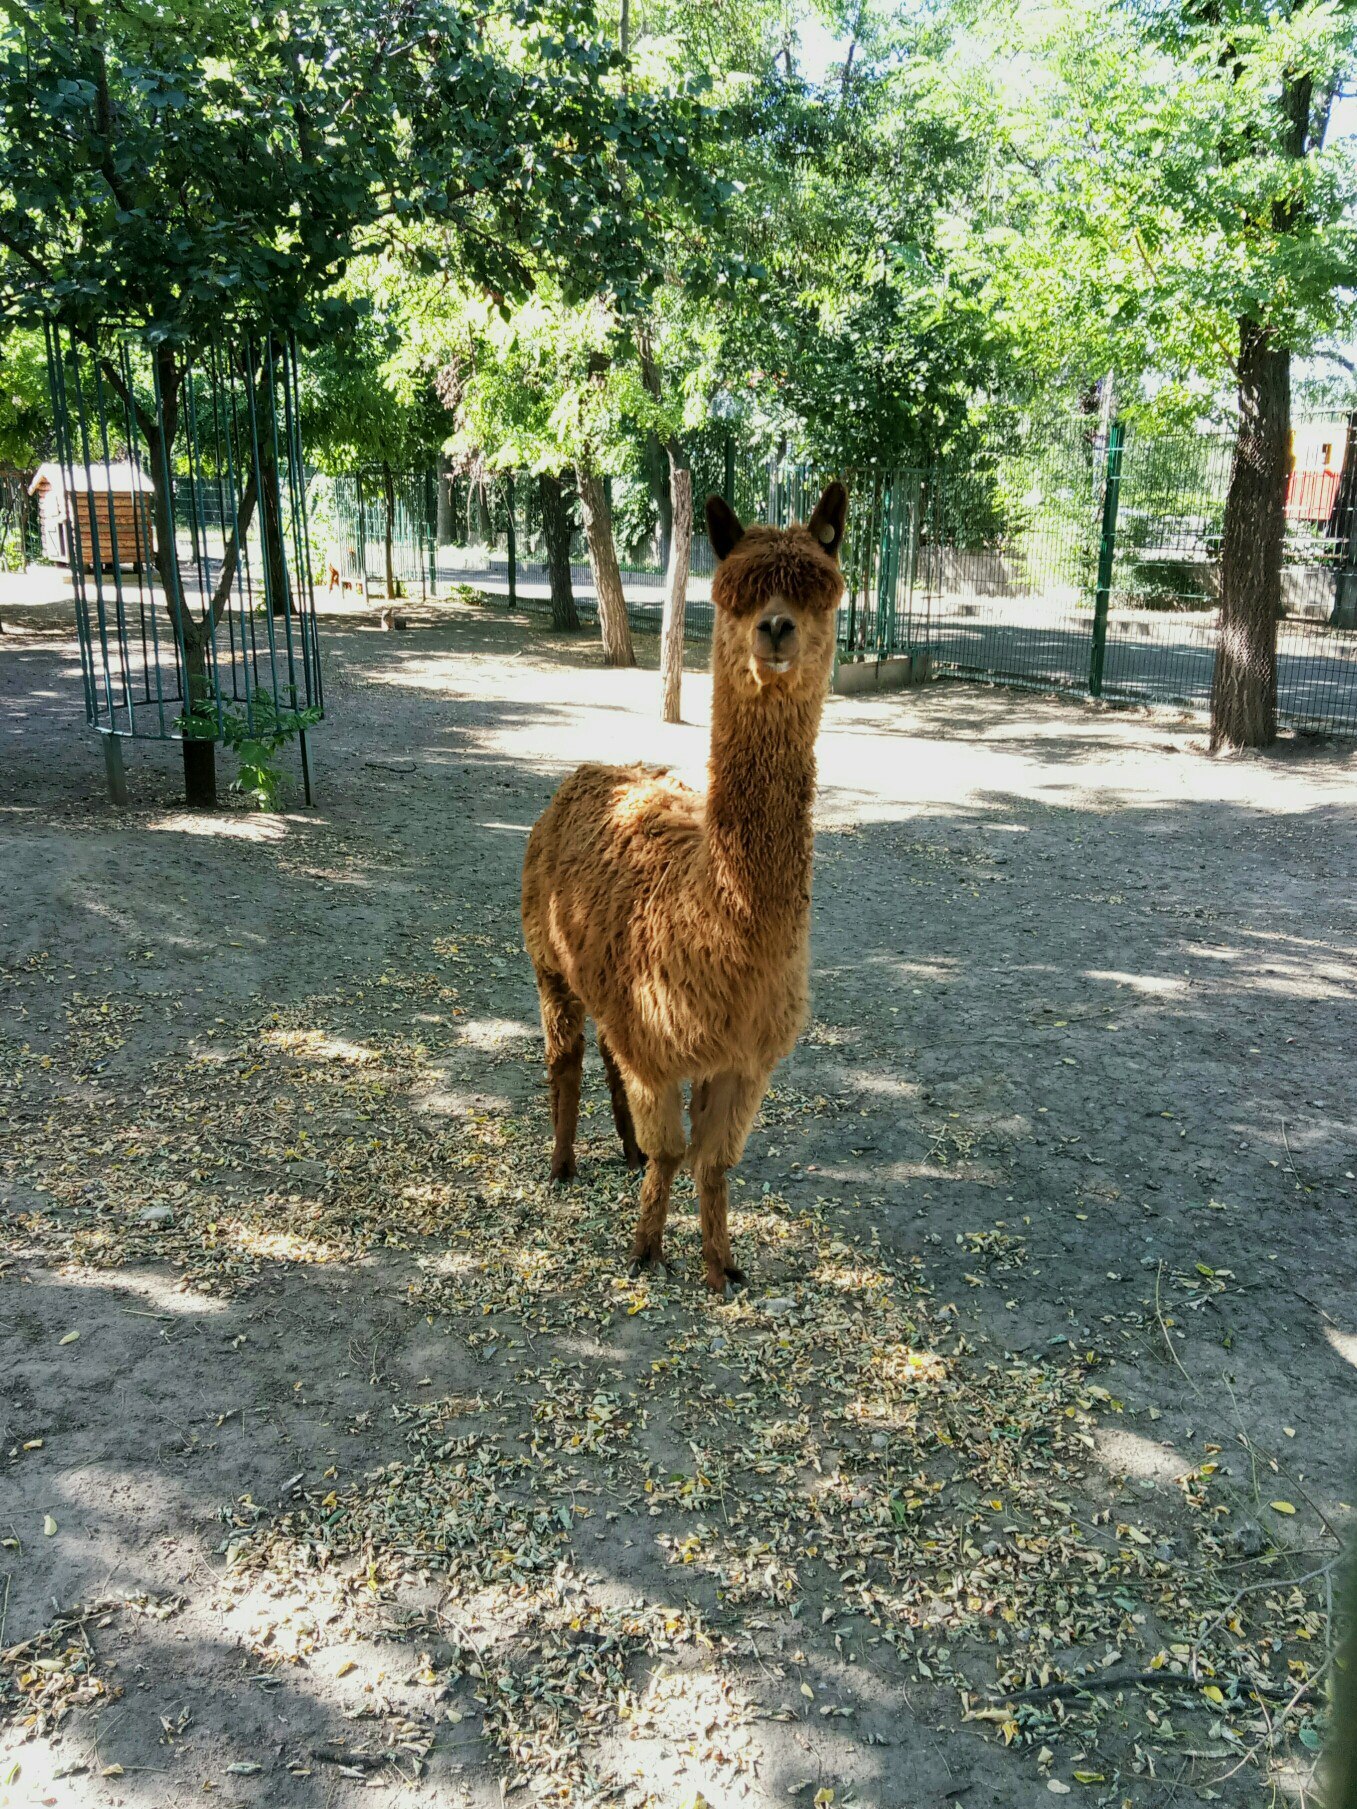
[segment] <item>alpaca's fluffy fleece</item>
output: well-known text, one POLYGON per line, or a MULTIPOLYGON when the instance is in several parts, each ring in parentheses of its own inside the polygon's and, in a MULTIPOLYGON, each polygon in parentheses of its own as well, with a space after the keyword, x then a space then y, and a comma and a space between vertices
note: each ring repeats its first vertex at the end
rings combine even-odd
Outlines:
POLYGON ((807 528, 741 530, 714 578, 713 719, 708 791, 704 797, 657 768, 583 766, 565 781, 529 836, 523 879, 523 927, 541 993, 557 1144, 552 1173, 566 1179, 572 1172, 584 1015, 594 1018, 609 1067, 615 1064, 625 1088, 617 1125, 628 1145, 630 1124, 650 1160, 641 1217, 660 1220, 648 1241, 638 1232, 637 1260, 657 1259, 669 1178, 686 1152, 678 1085, 694 1082, 691 1162, 699 1182, 709 1284, 723 1286, 731 1273, 724 1227, 725 1169, 737 1160, 773 1068, 793 1047, 807 1008, 814 746, 833 657, 834 613, 843 589, 836 558, 847 497, 833 485, 807 528), (796 619, 800 653, 789 672, 762 673, 754 656, 759 620, 773 608, 796 619))

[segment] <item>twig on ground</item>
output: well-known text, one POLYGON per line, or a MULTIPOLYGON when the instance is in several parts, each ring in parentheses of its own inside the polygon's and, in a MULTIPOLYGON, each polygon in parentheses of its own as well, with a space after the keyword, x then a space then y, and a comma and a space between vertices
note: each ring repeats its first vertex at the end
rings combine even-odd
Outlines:
POLYGON ((389 1762, 389 1755, 384 1752, 351 1751, 345 1748, 327 1745, 310 1747, 310 1757, 317 1762, 340 1765, 358 1769, 372 1771, 381 1769, 389 1762))
POLYGON ((1286 1153, 1288 1166, 1298 1189, 1308 1191, 1296 1168, 1290 1147, 1285 1118, 1279 1121, 1286 1153))
POLYGON ((1293 1588, 1323 1577, 1331 1588, 1331 1573, 1338 1560, 1336 1555, 1328 1564, 1315 1568, 1296 1577, 1267 1577, 1241 1587, 1193 1642, 1191 1662, 1195 1670, 1198 1655, 1202 1646, 1211 1633, 1225 1621, 1244 1596, 1270 1589, 1293 1588))
POLYGON ((1165 1345, 1172 1360, 1194 1393, 1200 1397, 1200 1391, 1182 1364, 1173 1345, 1169 1329, 1163 1316, 1161 1304, 1161 1285, 1165 1264, 1161 1259, 1156 1270, 1155 1291, 1155 1313, 1165 1345))

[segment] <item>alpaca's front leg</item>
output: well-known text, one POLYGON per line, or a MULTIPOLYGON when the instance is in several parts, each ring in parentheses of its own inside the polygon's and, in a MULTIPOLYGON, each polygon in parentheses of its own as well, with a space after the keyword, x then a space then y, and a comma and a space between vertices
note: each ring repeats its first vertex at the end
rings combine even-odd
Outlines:
POLYGON ((632 1274, 647 1266, 664 1264, 663 1237, 673 1180, 686 1149, 683 1121, 681 1091, 677 1083, 654 1089, 643 1086, 630 1076, 624 1076, 637 1138, 648 1156, 641 1196, 641 1206, 632 1251, 632 1274))
POLYGON ((693 1089, 690 1163, 697 1188, 706 1286, 718 1294, 745 1284, 744 1272, 732 1264, 728 1224, 727 1170, 739 1161, 770 1077, 725 1073, 700 1083, 693 1089))

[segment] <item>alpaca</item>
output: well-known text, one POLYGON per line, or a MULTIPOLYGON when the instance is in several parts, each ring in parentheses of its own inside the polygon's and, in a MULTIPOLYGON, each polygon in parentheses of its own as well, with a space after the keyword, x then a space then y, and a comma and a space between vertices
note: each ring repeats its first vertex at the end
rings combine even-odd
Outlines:
POLYGON ((594 1020, 627 1165, 646 1164, 631 1270, 663 1264, 663 1235, 673 1179, 686 1154, 697 1188, 706 1284, 718 1294, 746 1279, 732 1263, 727 1218, 727 1171, 738 1163, 773 1069, 793 1048, 808 1006, 809 920, 816 740, 834 656, 835 614, 844 587, 838 561, 848 510, 844 486, 830 483, 806 526, 745 528, 722 498, 708 498, 706 519, 715 553, 712 722, 708 788, 705 799, 660 768, 583 765, 562 784, 529 836, 523 874, 523 923, 540 997, 555 1140, 550 1173, 557 1182, 573 1177, 586 1014, 594 1020), (684 1136, 681 1084, 691 1082, 691 1140, 684 1136))

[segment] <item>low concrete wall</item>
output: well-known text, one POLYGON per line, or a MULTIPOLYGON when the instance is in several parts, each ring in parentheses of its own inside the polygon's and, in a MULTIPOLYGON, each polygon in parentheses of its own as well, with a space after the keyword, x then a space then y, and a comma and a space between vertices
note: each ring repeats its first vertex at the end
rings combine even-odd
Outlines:
POLYGON ((892 691, 927 683, 931 677, 931 655, 924 650, 916 653, 881 658, 851 659, 840 661, 836 668, 831 689, 835 694, 850 695, 878 691, 892 691))
POLYGON ((943 592, 960 597, 983 599, 990 598, 1043 596, 1074 600, 1079 594, 1077 586, 1056 582, 1046 573, 1031 573, 1022 559, 1011 553, 994 550, 965 551, 944 547, 921 548, 916 578, 916 588, 943 592))
MULTIPOLYGON (((1218 561, 1157 560, 1145 559, 1132 566, 1118 569, 1118 582, 1114 590, 1114 602, 1120 591, 1124 603, 1128 590, 1133 603, 1137 589, 1161 589, 1168 600, 1177 594, 1186 598, 1195 594, 1213 605, 1219 602, 1220 570, 1218 561)), ((1328 622, 1334 607, 1335 584, 1333 571, 1319 566, 1295 564, 1283 567, 1281 583, 1283 608, 1288 616, 1328 622)))

